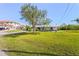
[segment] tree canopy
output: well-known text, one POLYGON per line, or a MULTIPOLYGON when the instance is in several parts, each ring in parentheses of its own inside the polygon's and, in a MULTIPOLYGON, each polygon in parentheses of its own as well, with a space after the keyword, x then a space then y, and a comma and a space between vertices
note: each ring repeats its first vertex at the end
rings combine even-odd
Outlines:
POLYGON ((79 18, 77 18, 72 21, 74 21, 78 23, 79 23, 79 18))
MULTIPOLYGON (((22 18, 29 22, 32 26, 33 30, 34 33, 36 24, 40 22, 41 20, 42 22, 41 23, 43 23, 43 21, 45 21, 46 18, 47 20, 47 12, 46 10, 42 10, 37 8, 37 6, 30 4, 24 4, 21 8, 21 12, 22 18)), ((46 23, 47 21, 46 19, 46 23)))

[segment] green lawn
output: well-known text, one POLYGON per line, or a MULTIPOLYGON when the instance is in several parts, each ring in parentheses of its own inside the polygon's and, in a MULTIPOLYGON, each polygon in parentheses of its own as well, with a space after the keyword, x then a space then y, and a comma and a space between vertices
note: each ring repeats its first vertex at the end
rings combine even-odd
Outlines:
POLYGON ((60 56, 61 54, 62 56, 65 55, 79 55, 79 31, 59 31, 57 32, 40 32, 35 34, 29 33, 16 34, 12 35, 8 35, 4 37, 3 36, 0 40, 0 46, 1 44, 0 48, 4 50, 5 48, 5 52, 9 55, 23 56, 30 55, 35 56, 42 55, 40 56, 44 55, 48 55, 50 56, 53 55, 51 56, 58 55, 60 56))

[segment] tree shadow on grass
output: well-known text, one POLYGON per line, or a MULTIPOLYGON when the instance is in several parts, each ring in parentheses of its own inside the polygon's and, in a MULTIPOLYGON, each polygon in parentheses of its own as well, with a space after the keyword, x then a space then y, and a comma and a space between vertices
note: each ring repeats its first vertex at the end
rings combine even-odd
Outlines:
POLYGON ((33 55, 34 54, 43 56, 42 55, 46 56, 44 55, 51 56, 58 56, 55 54, 47 53, 37 52, 33 52, 23 51, 11 50, 1 50, 5 52, 10 52, 21 53, 32 54, 33 55))
POLYGON ((37 32, 35 33, 31 32, 24 32, 20 33, 16 33, 4 35, 4 37, 14 37, 12 38, 17 37, 23 35, 30 35, 28 34, 33 35, 37 35, 41 33, 37 32))

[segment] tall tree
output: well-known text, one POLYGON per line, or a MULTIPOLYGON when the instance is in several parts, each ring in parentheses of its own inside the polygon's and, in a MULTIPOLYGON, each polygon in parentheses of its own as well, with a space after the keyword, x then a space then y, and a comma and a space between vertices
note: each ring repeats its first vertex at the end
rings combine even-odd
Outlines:
POLYGON ((23 18, 31 24, 33 29, 33 33, 35 31, 35 27, 39 18, 40 21, 40 18, 46 18, 47 14, 46 10, 41 10, 37 8, 38 7, 31 4, 24 4, 21 8, 21 12, 22 18, 23 18))

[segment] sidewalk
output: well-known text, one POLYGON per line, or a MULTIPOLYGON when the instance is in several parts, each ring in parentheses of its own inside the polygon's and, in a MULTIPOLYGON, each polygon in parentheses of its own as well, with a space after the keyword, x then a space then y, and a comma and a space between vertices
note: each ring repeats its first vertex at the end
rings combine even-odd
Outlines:
POLYGON ((23 33, 26 33, 26 31, 16 32, 10 32, 0 31, 0 36, 11 34, 23 33))

